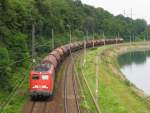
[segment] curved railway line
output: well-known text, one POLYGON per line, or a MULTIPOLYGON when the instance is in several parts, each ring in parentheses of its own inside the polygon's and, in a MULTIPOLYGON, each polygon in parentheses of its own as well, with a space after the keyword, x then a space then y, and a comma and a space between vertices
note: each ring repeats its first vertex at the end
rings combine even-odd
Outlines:
POLYGON ((77 81, 74 71, 74 60, 72 59, 76 59, 77 55, 78 57, 79 52, 77 52, 72 54, 68 57, 66 59, 62 64, 59 70, 58 75, 60 77, 59 74, 61 74, 61 78, 57 78, 56 77, 56 82, 57 86, 55 86, 55 91, 54 96, 52 100, 51 99, 44 101, 36 101, 28 100, 25 105, 22 111, 22 113, 81 113, 80 109, 79 102, 78 88, 77 81))
MULTIPOLYGON (((60 66, 60 69, 56 71, 57 73, 56 79, 55 82, 55 86, 54 95, 52 100, 50 99, 43 101, 36 101, 28 100, 28 101, 25 105, 22 111, 22 113, 81 113, 82 110, 82 112, 85 110, 80 109, 80 105, 79 104, 82 100, 79 95, 80 94, 82 89, 81 84, 85 86, 84 87, 89 87, 84 85, 87 84, 85 80, 84 81, 79 80, 78 72, 77 74, 75 71, 76 71, 74 67, 75 61, 78 58, 82 51, 79 51, 81 49, 83 49, 84 43, 86 46, 86 48, 92 47, 93 43, 93 41, 88 41, 85 43, 81 42, 73 43, 63 46, 62 45, 61 50, 59 55, 56 51, 60 48, 56 48, 58 49, 53 51, 47 56, 46 56, 43 62, 43 63, 46 61, 51 62, 54 66, 54 67, 58 69, 60 66), (70 56, 67 57, 62 64, 62 66, 59 65, 61 65, 60 63, 62 59, 61 56, 62 55, 65 57, 64 55, 70 53, 70 56), (63 53, 61 54, 62 49, 64 50, 64 54, 63 53), (56 57, 57 59, 59 61, 56 61, 56 57), (74 52, 77 51, 79 52, 74 52), (69 53, 67 52, 70 51, 69 53), (80 85, 80 90, 79 88, 80 85)), ((123 42, 123 39, 117 39, 119 40, 113 39, 109 39, 111 40, 96 40, 95 39, 94 44, 98 46, 98 45, 111 44, 119 43, 123 42)), ((89 88, 93 105, 95 105, 95 108, 98 113, 101 113, 98 106, 97 105, 91 92, 89 88)), ((81 75, 82 77, 82 73, 79 73, 81 75)), ((87 100, 85 99, 84 99, 85 101, 87 100)))

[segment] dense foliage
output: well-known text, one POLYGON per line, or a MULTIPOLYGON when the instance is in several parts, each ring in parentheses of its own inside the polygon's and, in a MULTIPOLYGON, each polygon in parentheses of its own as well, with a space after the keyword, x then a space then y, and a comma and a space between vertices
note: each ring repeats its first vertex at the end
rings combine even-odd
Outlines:
MULTIPOLYGON (((135 38, 138 40, 146 35, 150 30, 150 26, 146 22, 146 21, 141 19, 133 20, 131 18, 125 17, 121 15, 115 16, 110 13, 102 8, 96 8, 83 4, 82 4, 80 0, 1 0, 0 3, 0 59, 1 57, 0 66, 0 76, 2 80, 8 78, 10 74, 15 70, 17 66, 24 66, 26 62, 20 61, 22 62, 15 62, 24 59, 30 56, 31 51, 31 37, 32 25, 35 24, 36 34, 36 44, 39 45, 43 42, 47 42, 47 40, 51 40, 51 30, 54 29, 55 35, 55 44, 57 39, 59 43, 63 42, 67 42, 68 38, 61 38, 64 37, 68 37, 67 33, 68 33, 69 29, 71 30, 74 37, 80 37, 86 34, 91 35, 95 32, 95 36, 100 36, 105 33, 106 38, 113 37, 119 35, 128 41, 130 39, 130 35, 139 38, 135 38)), ((39 52, 44 51, 48 51, 50 47, 50 44, 49 47, 40 49, 39 47, 37 50, 39 52)), ((4 86, 1 82, 0 86, 4 86)))

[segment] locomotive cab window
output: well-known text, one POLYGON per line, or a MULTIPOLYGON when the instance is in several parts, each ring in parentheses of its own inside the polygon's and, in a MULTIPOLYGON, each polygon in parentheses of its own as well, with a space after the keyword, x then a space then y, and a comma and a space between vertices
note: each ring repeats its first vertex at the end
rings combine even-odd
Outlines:
POLYGON ((37 75, 33 75, 32 78, 34 80, 38 80, 39 78, 39 76, 37 75))

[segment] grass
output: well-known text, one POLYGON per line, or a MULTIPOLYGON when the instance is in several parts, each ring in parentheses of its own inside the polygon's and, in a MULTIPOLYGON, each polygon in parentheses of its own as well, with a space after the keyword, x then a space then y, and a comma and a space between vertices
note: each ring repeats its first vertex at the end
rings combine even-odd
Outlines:
MULTIPOLYGON (((96 92, 96 55, 100 53, 99 66, 99 78, 98 99, 98 103, 102 112, 103 113, 150 113, 150 105, 146 103, 143 99, 138 93, 133 90, 134 89, 132 85, 133 84, 130 84, 128 80, 125 79, 119 69, 119 67, 117 59, 118 55, 126 49, 126 53, 129 50, 133 49, 134 50, 138 48, 149 48, 144 46, 147 46, 145 45, 138 44, 134 44, 131 46, 126 46, 115 47, 111 46, 96 48, 98 49, 93 49, 88 52, 87 53, 85 66, 79 66, 79 60, 78 63, 78 71, 82 70, 86 76, 86 78, 91 89, 93 93, 93 95, 96 95, 95 90, 96 92)), ((87 96, 87 105, 82 104, 82 107, 86 109, 87 108, 94 113, 96 113, 95 109, 92 109, 94 108, 89 106, 94 106, 92 105, 88 98, 92 98, 89 96, 87 96)), ((89 91, 88 90, 87 88, 85 94, 89 91)))

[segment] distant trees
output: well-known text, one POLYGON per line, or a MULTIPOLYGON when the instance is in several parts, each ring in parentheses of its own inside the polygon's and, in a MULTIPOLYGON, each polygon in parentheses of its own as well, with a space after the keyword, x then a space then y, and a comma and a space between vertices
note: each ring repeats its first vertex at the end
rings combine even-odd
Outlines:
MULTIPOLYGON (((2 0, 0 3, 0 39, 1 43, 0 45, 4 45, 6 48, 10 48, 14 49, 13 53, 19 54, 20 50, 16 51, 17 50, 13 48, 19 48, 28 51, 28 47, 30 46, 31 38, 31 34, 32 24, 35 23, 36 29, 36 36, 39 37, 38 40, 47 40, 47 37, 51 37, 51 29, 54 29, 55 34, 65 34, 66 31, 68 31, 68 25, 71 26, 72 33, 79 36, 84 33, 84 34, 88 31, 89 35, 94 33, 97 34, 102 35, 102 33, 105 33, 106 37, 113 37, 118 34, 124 38, 124 39, 129 40, 129 35, 133 34, 137 37, 144 38, 145 34, 149 34, 150 30, 149 24, 147 25, 146 21, 141 19, 133 20, 130 18, 122 16, 123 15, 114 16, 110 13, 102 8, 95 8, 88 5, 82 4, 80 0, 2 0), (23 45, 27 46, 18 46, 19 42, 22 41, 23 45)), ((10 54, 14 60, 19 59, 14 56, 10 54)), ((7 53, 12 52, 11 50, 7 53)))
POLYGON ((87 31, 90 33, 102 31, 105 32, 106 37, 107 36, 114 36, 119 32, 120 35, 126 39, 129 34, 133 33, 137 36, 141 35, 146 29, 147 31, 147 24, 144 19, 143 21, 142 19, 133 20, 130 18, 122 16, 123 15, 114 16, 107 11, 101 8, 95 8, 91 6, 85 5, 82 4, 80 0, 26 0, 28 1, 22 0, 4 0, 0 2, 0 11, 1 9, 0 18, 0 33, 3 34, 9 34, 9 32, 14 33, 20 32, 30 37, 31 25, 34 21, 35 22, 37 27, 36 26, 37 35, 43 36, 46 37, 50 36, 51 29, 53 28, 58 33, 63 33, 69 28, 65 27, 69 24, 71 27, 72 31, 76 31, 77 30, 83 32, 87 31))
MULTIPOLYGON (((54 29, 56 35, 60 35, 54 40, 62 40, 67 42, 67 38, 62 39, 63 36, 66 37, 66 32, 68 32, 68 25, 69 25, 73 35, 77 37, 85 35, 87 31, 89 35, 93 35, 93 31, 98 37, 105 33, 106 38, 117 36, 118 34, 126 40, 130 40, 130 35, 134 35, 136 37, 140 40, 143 40, 144 38, 149 39, 150 30, 150 26, 146 22, 145 20, 141 19, 132 20, 131 18, 125 17, 122 15, 115 16, 110 13, 102 8, 95 8, 88 5, 82 4, 80 0, 1 0, 0 3, 0 59, 1 57, 0 65, 5 69, 0 71, 1 75, 9 75, 6 70, 8 69, 6 65, 21 59, 28 57, 31 52, 28 48, 31 48, 31 36, 32 24, 34 23, 36 27, 36 40, 38 44, 45 41, 49 40, 51 36, 51 30, 54 29)), ((15 65, 23 66, 25 62, 14 64, 15 65)), ((38 52, 44 51, 50 49, 39 49, 38 47, 38 52)), ((14 66, 11 67, 14 68, 14 66)))

